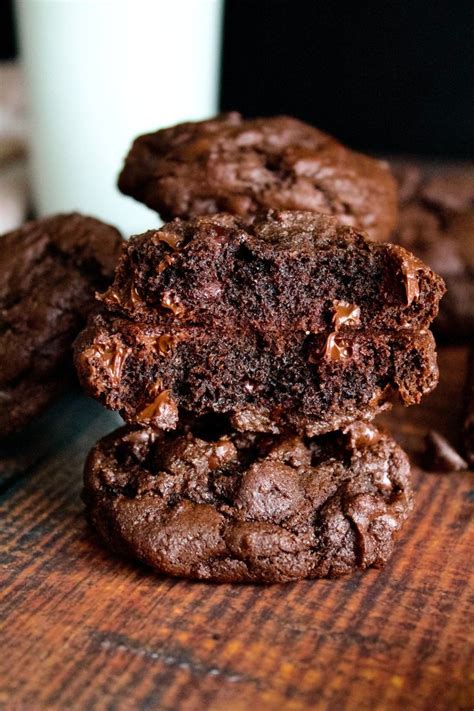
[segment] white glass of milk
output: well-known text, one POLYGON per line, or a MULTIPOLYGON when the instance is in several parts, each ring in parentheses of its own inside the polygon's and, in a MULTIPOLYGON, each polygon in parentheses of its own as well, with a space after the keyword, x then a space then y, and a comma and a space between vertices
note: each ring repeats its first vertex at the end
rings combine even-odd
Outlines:
POLYGON ((129 198, 121 195, 116 186, 118 174, 133 138, 139 134, 184 121, 202 119, 217 112, 221 37, 222 0, 15 0, 22 59, 25 73, 31 126, 31 163, 34 206, 39 215, 62 211, 79 210, 115 224, 128 235, 159 225, 157 214, 129 198))

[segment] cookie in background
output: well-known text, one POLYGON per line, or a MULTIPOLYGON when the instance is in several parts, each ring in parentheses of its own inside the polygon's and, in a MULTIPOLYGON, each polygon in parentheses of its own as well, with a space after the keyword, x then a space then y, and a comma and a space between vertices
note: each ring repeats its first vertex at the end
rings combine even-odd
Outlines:
POLYGON ((440 305, 440 313, 434 324, 435 333, 443 340, 471 342, 474 336, 474 164, 421 165, 414 161, 392 161, 392 169, 399 185, 399 224, 391 240, 411 251, 442 276, 446 283, 447 292, 440 305))

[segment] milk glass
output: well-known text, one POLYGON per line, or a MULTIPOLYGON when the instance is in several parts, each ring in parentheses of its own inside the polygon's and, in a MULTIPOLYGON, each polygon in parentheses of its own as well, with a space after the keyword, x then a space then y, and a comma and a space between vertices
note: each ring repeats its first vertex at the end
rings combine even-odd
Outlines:
POLYGON ((159 225, 157 214, 118 192, 116 181, 127 151, 135 135, 186 120, 199 120, 217 112, 221 35, 222 0, 16 0, 16 10, 21 53, 26 79, 31 138, 31 177, 35 210, 40 215, 61 211, 79 210, 115 224, 128 235, 159 225))

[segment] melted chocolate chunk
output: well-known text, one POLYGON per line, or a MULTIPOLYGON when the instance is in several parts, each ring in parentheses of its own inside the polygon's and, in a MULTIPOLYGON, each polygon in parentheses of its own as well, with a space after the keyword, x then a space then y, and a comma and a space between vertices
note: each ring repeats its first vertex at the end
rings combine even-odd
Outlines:
POLYGON ((419 273, 422 273, 424 269, 424 264, 412 254, 406 250, 396 245, 391 247, 393 253, 399 257, 400 261, 400 265, 404 276, 407 302, 407 306, 411 306, 412 302, 420 297, 420 292, 419 273))
POLYGON ((159 232, 155 233, 156 239, 167 244, 172 250, 176 251, 179 249, 180 245, 183 240, 183 235, 179 233, 175 232, 171 230, 162 230, 159 232))
POLYGON ((87 351, 87 358, 99 361, 104 370, 108 371, 110 381, 115 387, 120 384, 123 368, 128 356, 130 355, 131 350, 122 344, 115 342, 111 342, 108 346, 98 343, 87 351))
POLYGON ((162 306, 172 311, 175 316, 180 317, 185 314, 185 310, 183 306, 179 301, 178 297, 172 293, 165 291, 161 302, 162 306))
POLYGON ((354 448, 371 446, 379 440, 381 436, 381 432, 374 426, 366 422, 359 421, 350 425, 344 432, 348 434, 351 442, 354 448))
POLYGON ((165 254, 163 258, 159 263, 157 266, 157 272, 160 274, 168 267, 174 262, 174 258, 172 255, 166 254, 165 254))
POLYGON ((130 283, 124 284, 118 289, 111 287, 104 293, 97 296, 98 300, 114 308, 118 307, 125 308, 132 310, 140 306, 142 300, 132 280, 130 283))
POLYGON ((339 338, 336 333, 332 333, 328 336, 324 351, 324 358, 332 362, 346 361, 352 356, 352 348, 343 340, 339 338))
POLYGON ((141 423, 146 423, 165 430, 174 429, 178 420, 178 409, 176 403, 173 399, 169 390, 166 390, 158 394, 154 400, 138 413, 137 417, 137 421, 141 423))
POLYGON ((179 339, 179 336, 165 334, 158 337, 158 348, 161 354, 166 356, 171 354, 176 346, 179 339))
POLYGON ((354 304, 350 304, 346 302, 334 300, 334 307, 333 324, 336 332, 340 330, 344 326, 354 326, 360 324, 360 307, 354 304))

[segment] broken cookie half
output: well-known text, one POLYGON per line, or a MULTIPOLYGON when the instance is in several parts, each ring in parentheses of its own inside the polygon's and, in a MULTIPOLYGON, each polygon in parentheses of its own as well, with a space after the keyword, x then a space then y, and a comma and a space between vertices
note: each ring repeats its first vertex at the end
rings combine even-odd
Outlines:
POLYGON ((330 217, 304 212, 269 212, 259 215, 251 226, 228 214, 172 223, 131 239, 123 250, 113 285, 100 297, 101 307, 76 342, 75 361, 83 387, 108 407, 119 411, 127 422, 174 430, 187 415, 219 414, 228 416, 237 430, 296 433, 310 436, 339 429, 358 419, 370 420, 396 397, 408 405, 416 403, 437 384, 435 345, 429 328, 444 290, 443 282, 433 271, 401 247, 371 243, 361 234, 330 217))

